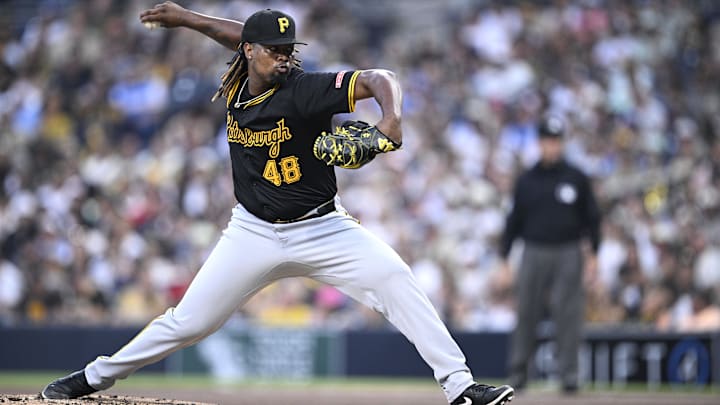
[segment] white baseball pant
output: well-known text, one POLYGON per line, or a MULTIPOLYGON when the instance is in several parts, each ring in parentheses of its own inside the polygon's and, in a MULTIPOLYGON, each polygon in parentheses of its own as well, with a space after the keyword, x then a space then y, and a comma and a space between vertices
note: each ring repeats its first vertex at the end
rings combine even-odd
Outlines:
POLYGON ((125 378, 139 368, 157 361, 180 349, 193 344, 220 328, 229 316, 265 286, 281 278, 303 276, 334 286, 347 295, 381 313, 414 345, 425 362, 430 365, 449 402, 459 396, 473 381, 463 353, 451 336, 428 299, 418 286, 409 268, 394 250, 364 228, 341 207, 336 196, 337 210, 324 216, 287 224, 273 224, 257 218, 239 204, 234 208, 232 217, 215 248, 197 274, 176 308, 171 308, 148 324, 138 335, 111 357, 101 356, 86 366, 85 372, 89 385, 100 390, 109 388, 116 380, 125 378))

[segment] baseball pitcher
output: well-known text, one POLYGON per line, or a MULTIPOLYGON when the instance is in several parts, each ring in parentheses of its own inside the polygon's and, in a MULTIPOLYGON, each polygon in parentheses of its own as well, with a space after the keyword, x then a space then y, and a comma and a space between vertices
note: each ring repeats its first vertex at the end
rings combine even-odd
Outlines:
POLYGON ((365 229, 343 209, 338 197, 334 167, 359 168, 379 154, 393 151, 401 146, 401 90, 394 73, 382 69, 325 73, 304 72, 294 56, 297 43, 294 18, 277 10, 262 10, 250 16, 245 23, 198 14, 168 1, 142 13, 139 19, 148 26, 188 27, 204 34, 236 52, 215 96, 227 100, 227 133, 237 205, 218 242, 176 308, 171 308, 148 324, 136 337, 110 357, 100 356, 82 369, 49 384, 41 393, 47 399, 77 398, 107 388, 140 368, 195 343, 217 330, 229 316, 265 286, 281 278, 303 276, 331 285, 360 302, 380 312, 413 343, 443 389, 449 404, 498 405, 511 400, 515 391, 509 386, 494 387, 475 383, 464 356, 399 255, 365 229), (330 121, 334 114, 352 112, 356 101, 372 97, 380 106, 383 118, 374 125, 351 120, 332 130, 330 121))

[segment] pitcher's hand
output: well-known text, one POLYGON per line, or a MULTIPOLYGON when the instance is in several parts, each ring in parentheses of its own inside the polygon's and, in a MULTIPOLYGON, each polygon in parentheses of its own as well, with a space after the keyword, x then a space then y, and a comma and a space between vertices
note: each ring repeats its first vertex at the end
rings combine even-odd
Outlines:
POLYGON ((163 27, 170 28, 184 26, 190 13, 190 11, 171 1, 166 1, 151 8, 144 11, 140 14, 140 21, 143 23, 158 24, 163 27))

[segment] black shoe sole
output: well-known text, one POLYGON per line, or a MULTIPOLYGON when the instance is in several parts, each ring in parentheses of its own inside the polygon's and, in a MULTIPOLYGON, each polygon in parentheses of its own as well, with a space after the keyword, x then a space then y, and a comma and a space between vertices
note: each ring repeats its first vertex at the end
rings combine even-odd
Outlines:
POLYGON ((45 400, 55 400, 72 399, 66 396, 62 398, 58 398, 48 397, 46 394, 45 390, 44 390, 40 393, 40 397, 45 400))
POLYGON ((512 387, 508 387, 500 396, 493 401, 485 405, 504 405, 510 402, 511 402, 514 397, 514 390, 512 387))

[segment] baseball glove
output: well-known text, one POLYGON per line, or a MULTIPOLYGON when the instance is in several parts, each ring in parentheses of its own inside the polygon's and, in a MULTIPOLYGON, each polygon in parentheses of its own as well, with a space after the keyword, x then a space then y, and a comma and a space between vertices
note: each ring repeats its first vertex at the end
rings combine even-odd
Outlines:
POLYGON ((374 159, 377 154, 396 150, 401 146, 389 138, 374 126, 362 121, 347 120, 332 133, 323 132, 316 139, 314 145, 314 155, 328 165, 333 165, 349 169, 355 169, 361 167, 374 159))

